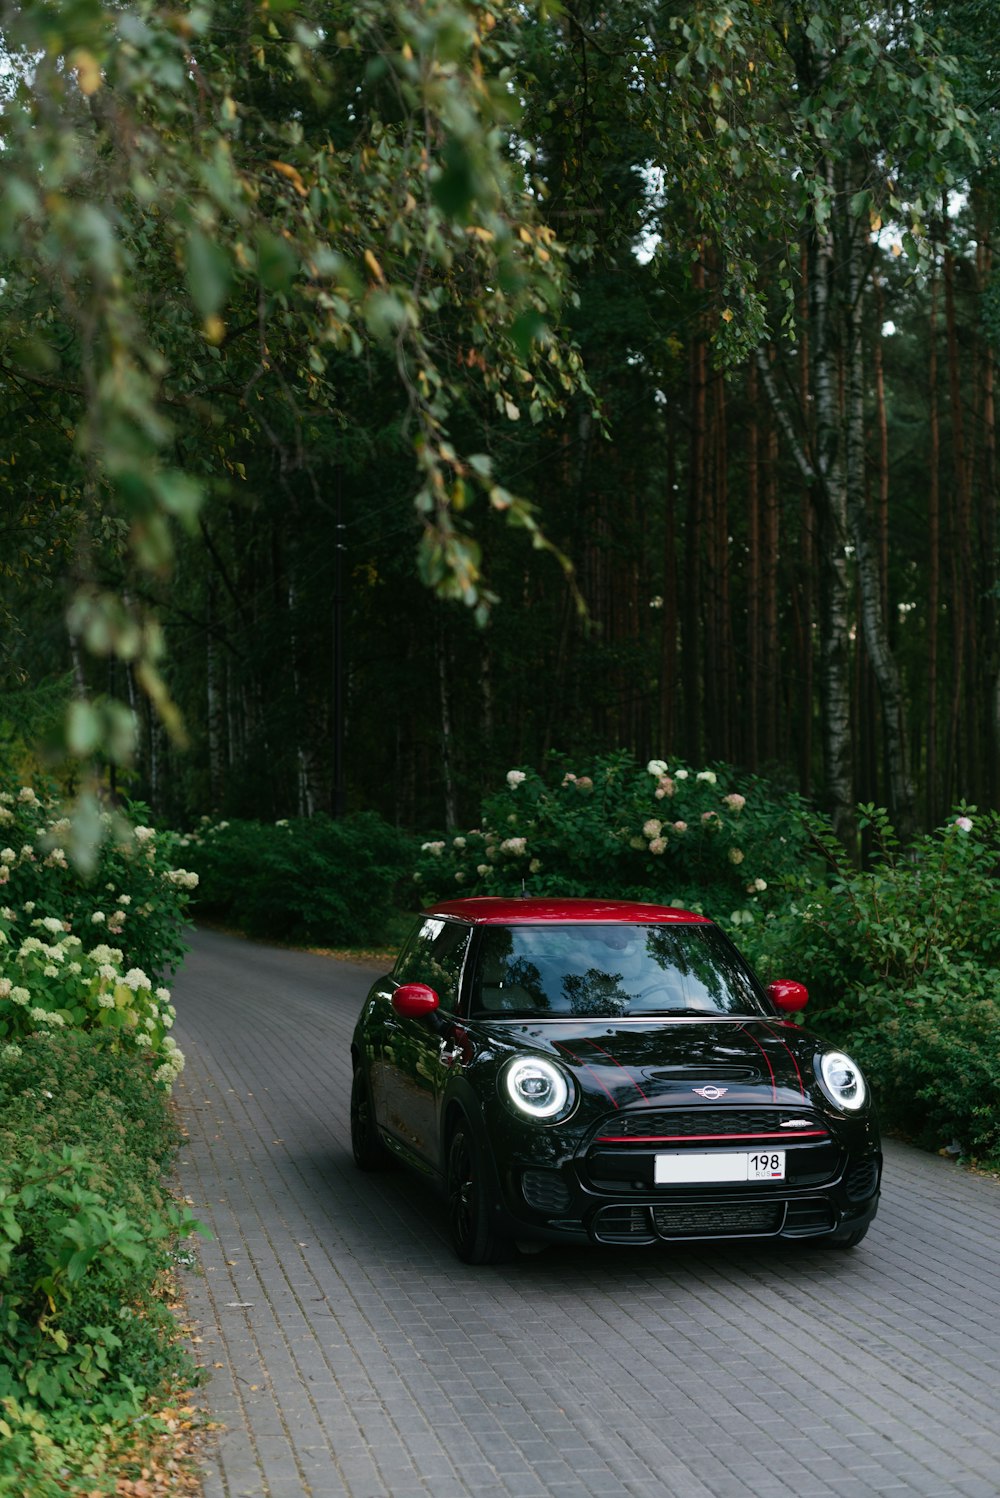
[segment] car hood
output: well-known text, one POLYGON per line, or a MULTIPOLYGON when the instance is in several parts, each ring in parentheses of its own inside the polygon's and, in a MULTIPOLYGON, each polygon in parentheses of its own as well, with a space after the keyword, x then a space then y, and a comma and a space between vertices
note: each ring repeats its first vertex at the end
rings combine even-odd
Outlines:
POLYGON ((507 1024, 503 1028, 503 1040, 512 1047, 538 1050, 552 1056, 573 1072, 583 1093, 619 1108, 651 1103, 660 1106, 703 1104, 724 1101, 724 1105, 776 1103, 793 1107, 812 1100, 816 1093, 813 1059, 822 1046, 814 1035, 782 1020, 748 1017, 716 1021, 684 1018, 637 1024, 619 1024, 614 1021, 507 1024))

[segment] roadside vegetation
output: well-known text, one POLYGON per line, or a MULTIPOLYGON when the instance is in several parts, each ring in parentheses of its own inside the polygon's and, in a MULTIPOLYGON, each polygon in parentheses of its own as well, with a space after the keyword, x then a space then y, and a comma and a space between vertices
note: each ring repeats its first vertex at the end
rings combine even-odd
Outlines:
POLYGON ((391 946, 405 928, 405 914, 442 899, 527 893, 635 898, 704 912, 729 932, 765 980, 781 976, 799 979, 811 990, 807 1022, 854 1051, 870 1075, 886 1123, 921 1144, 996 1166, 1000 1155, 1000 816, 962 805, 939 829, 901 846, 886 813, 871 806, 857 809, 865 866, 859 869, 823 819, 797 794, 723 764, 704 767, 657 759, 643 765, 624 752, 579 761, 554 756, 545 775, 529 767, 513 768, 483 802, 478 825, 418 840, 404 836, 375 817, 254 822, 203 819, 197 830, 180 838, 185 859, 201 875, 197 909, 251 935, 340 947, 391 946))
POLYGON ((73 831, 56 797, 7 779, 0 790, 0 1110, 0 1496, 14 1498, 129 1492, 128 1482, 157 1478, 161 1491, 182 1492, 194 1479, 164 1437, 174 1443, 192 1414, 182 1396, 196 1374, 167 1301, 179 1244, 197 1225, 165 1184, 179 1139, 168 1099, 185 1059, 170 1034, 175 1015, 165 978, 182 957, 185 908, 197 876, 172 864, 169 839, 149 826, 139 805, 130 818, 106 815, 99 848, 84 875, 68 853, 73 831))
POLYGON ((184 1058, 171 1035, 175 1014, 167 981, 182 958, 188 909, 256 937, 333 948, 391 948, 416 910, 436 900, 481 894, 549 894, 629 897, 704 911, 728 930, 764 978, 795 977, 810 987, 809 1023, 855 1052, 869 1073, 887 1125, 920 1143, 996 1169, 1000 1162, 1000 816, 963 805, 939 828, 901 847, 886 813, 870 806, 858 809, 865 856, 862 869, 799 795, 723 764, 701 766, 616 753, 585 761, 553 757, 544 773, 516 766, 484 800, 477 826, 418 840, 371 814, 264 822, 202 818, 193 832, 157 830, 141 805, 102 815, 96 836, 74 851, 74 826, 53 794, 9 778, 0 790, 0 1300, 0 1496, 120 1493, 158 1471, 177 1493, 198 1481, 183 1455, 190 1415, 183 1392, 196 1375, 170 1306, 170 1277, 182 1239, 198 1226, 164 1184, 179 1140, 168 1099, 184 1058))

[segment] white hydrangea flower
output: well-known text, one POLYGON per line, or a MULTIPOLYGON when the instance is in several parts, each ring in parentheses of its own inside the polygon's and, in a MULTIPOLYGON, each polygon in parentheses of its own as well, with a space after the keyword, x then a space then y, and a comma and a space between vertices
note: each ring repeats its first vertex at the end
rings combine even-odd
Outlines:
POLYGON ((95 911, 91 916, 91 923, 96 925, 104 923, 106 919, 105 914, 100 911, 95 911))
POLYGON ((129 970, 123 978, 123 983, 134 991, 138 991, 139 988, 150 988, 150 981, 142 970, 136 967, 129 970))
POLYGON ((62 1016, 39 1007, 32 1007, 29 1011, 30 1018, 37 1023, 48 1025, 58 1028, 64 1026, 65 1022, 62 1016))
POLYGON ((649 839, 654 839, 660 836, 662 829, 662 821, 652 818, 644 823, 642 830, 644 838, 649 839))
POLYGON ((6 977, 0 977, 0 998, 5 998, 9 997, 13 985, 10 979, 6 977))
POLYGON ((736 865, 738 865, 743 862, 745 856, 742 850, 736 847, 731 847, 728 854, 729 861, 736 865))
POLYGON ((527 777, 525 772, 517 769, 513 769, 507 772, 506 777, 507 784, 513 789, 523 783, 527 777))
POLYGON ((147 1047, 151 1045, 151 1036, 145 1031, 140 1031, 136 1033, 134 1038, 136 1045, 143 1047, 147 1047))
POLYGON ((140 845, 145 844, 155 839, 156 834, 154 829, 147 826, 141 826, 134 829, 134 835, 135 839, 140 845))
POLYGON ((526 838, 522 836, 504 839, 500 845, 500 851, 510 856, 523 856, 526 851, 526 838))
POLYGON ((21 1047, 14 1043, 10 1043, 5 1045, 0 1053, 0 1058, 5 1062, 10 1062, 20 1058, 22 1054, 21 1047))
POLYGON ((58 969, 54 964, 50 963, 43 968, 43 972, 46 977, 58 977, 59 973, 58 969))
POLYGON ((170 999, 170 991, 165 987, 157 987, 154 992, 156 999, 162 1003, 168 1003, 170 999))
POLYGON ((30 1001, 30 993, 28 989, 22 986, 12 986, 10 990, 9 996, 12 1002, 20 1007, 24 1007, 28 1005, 30 1001))
POLYGON ((646 766, 647 773, 658 778, 665 776, 668 772, 668 768, 666 762, 660 759, 651 759, 646 766))
POLYGON ((661 855, 665 852, 667 845, 666 838, 658 837, 649 842, 649 852, 655 855, 661 855))
POLYGON ((80 963, 75 960, 68 965, 68 972, 74 976, 79 976, 82 972, 82 967, 80 963))
POLYGON ((33 913, 37 903, 33 900, 24 902, 23 909, 29 915, 33 913))
POLYGON ((114 995, 110 993, 102 993, 98 995, 98 1006, 103 1009, 111 1010, 116 1007, 116 1003, 114 995))
POLYGON ((689 778, 689 771, 681 767, 674 772, 674 779, 683 781, 689 778))
POLYGON ((697 773, 696 779, 701 782, 713 785, 717 783, 717 777, 716 772, 709 770, 705 770, 697 773))
POLYGON ((7 847, 0 851, 0 862, 7 865, 12 864, 16 861, 17 855, 11 847, 7 847))
POLYGON ((132 903, 132 896, 126 893, 124 893, 120 895, 119 894, 117 903, 120 905, 127 906, 132 903))

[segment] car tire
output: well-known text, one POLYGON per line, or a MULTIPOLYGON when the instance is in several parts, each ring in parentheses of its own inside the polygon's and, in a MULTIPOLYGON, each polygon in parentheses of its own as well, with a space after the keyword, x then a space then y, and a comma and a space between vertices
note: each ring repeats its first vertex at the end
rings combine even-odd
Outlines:
POLYGON ((353 1075, 350 1106, 351 1140, 354 1159, 358 1168, 365 1171, 385 1170, 392 1162, 392 1157, 378 1135, 370 1086, 363 1068, 360 1064, 355 1067, 353 1075))
POLYGON ((848 1233, 838 1234, 831 1234, 819 1240, 821 1246, 843 1250, 850 1250, 860 1244, 867 1234, 869 1225, 848 1233))
POLYGON ((514 1242, 495 1230, 491 1220, 487 1195, 487 1183, 482 1150, 469 1124, 464 1119, 456 1124, 450 1138, 447 1156, 446 1187, 449 1234, 454 1251, 461 1262, 477 1265, 504 1262, 514 1255, 514 1242))

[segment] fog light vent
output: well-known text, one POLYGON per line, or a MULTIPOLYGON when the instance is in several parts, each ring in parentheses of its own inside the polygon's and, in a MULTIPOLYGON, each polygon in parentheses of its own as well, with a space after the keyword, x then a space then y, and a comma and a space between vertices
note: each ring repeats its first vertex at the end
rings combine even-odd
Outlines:
POLYGON ((639 1206, 617 1205, 603 1208, 596 1214, 592 1224, 592 1235, 596 1241, 604 1243, 655 1243, 655 1236, 651 1230, 648 1209, 639 1206))
POLYGON ((851 1201, 861 1201, 873 1195, 878 1187, 878 1162, 874 1160, 856 1166, 848 1172, 845 1182, 846 1194, 851 1201))
POLYGON ((541 1170, 526 1170, 522 1177, 522 1190, 525 1201, 534 1209, 542 1212, 551 1213, 563 1211, 569 1207, 571 1199, 570 1190, 560 1175, 553 1171, 541 1170))

